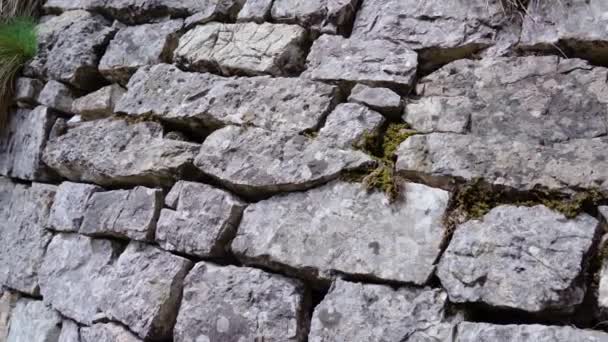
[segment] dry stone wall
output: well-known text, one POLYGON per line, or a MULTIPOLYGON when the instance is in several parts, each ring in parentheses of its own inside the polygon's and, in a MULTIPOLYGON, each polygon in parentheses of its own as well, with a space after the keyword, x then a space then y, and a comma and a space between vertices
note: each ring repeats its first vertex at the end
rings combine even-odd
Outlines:
POLYGON ((17 80, 9 126, 0 135, 0 342, 474 342, 608 341, 608 234, 608 6, 604 0, 522 1, 523 7, 496 0, 46 0, 38 29, 39 51, 17 80))

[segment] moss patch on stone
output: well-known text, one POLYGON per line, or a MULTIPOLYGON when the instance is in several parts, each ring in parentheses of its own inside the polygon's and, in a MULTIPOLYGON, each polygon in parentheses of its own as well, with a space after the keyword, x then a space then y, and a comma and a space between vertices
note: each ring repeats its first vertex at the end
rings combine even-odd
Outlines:
POLYGON ((387 128, 383 138, 382 149, 382 158, 386 160, 394 161, 395 155, 396 152, 401 143, 413 135, 417 134, 417 132, 413 131, 409 125, 405 123, 390 123, 387 128))

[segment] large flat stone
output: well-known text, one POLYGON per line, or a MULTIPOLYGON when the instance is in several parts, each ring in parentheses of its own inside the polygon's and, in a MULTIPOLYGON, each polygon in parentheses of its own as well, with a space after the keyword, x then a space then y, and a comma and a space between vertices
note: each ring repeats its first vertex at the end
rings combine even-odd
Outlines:
POLYGON ((143 341, 120 325, 113 323, 109 323, 105 324, 98 324, 88 327, 84 327, 80 329, 81 341, 84 342, 103 342, 107 341, 124 342, 141 342, 143 341))
POLYGON ((533 207, 520 207, 505 205, 495 208, 479 220, 472 220, 458 226, 451 241, 438 266, 438 276, 449 295, 451 301, 456 303, 477 302, 496 307, 516 309, 534 313, 549 311, 561 311, 572 312, 576 306, 582 303, 587 287, 583 278, 585 270, 584 264, 600 228, 599 221, 586 214, 581 214, 577 218, 568 220, 561 214, 540 205, 533 207))
POLYGON ((334 111, 329 115, 323 127, 318 133, 318 137, 330 141, 336 146, 344 149, 355 148, 361 146, 366 138, 379 135, 381 127, 385 124, 386 120, 381 114, 358 104, 347 103, 338 105, 334 111))
POLYGON ((232 247, 237 256, 248 263, 270 267, 286 267, 314 279, 328 280, 335 272, 391 281, 413 283, 420 285, 425 284, 434 270, 434 264, 440 253, 445 230, 442 222, 449 200, 448 192, 413 183, 401 184, 403 191, 402 196, 395 204, 388 204, 384 194, 379 192, 368 193, 361 184, 338 181, 309 191, 278 196, 248 206, 244 213, 242 221, 232 247))
POLYGON ((213 133, 205 140, 194 164, 204 173, 216 179, 225 186, 244 196, 257 197, 268 194, 306 189, 338 177, 342 172, 362 168, 373 164, 372 158, 361 151, 336 147, 329 139, 312 139, 305 136, 270 131, 259 128, 228 126, 213 133))
POLYGON ((162 119, 192 126, 202 125, 211 128, 216 128, 226 125, 252 125, 272 130, 282 130, 299 132, 316 128, 337 102, 337 88, 326 84, 295 78, 276 78, 262 77, 240 78, 223 78, 209 74, 189 73, 181 71, 174 66, 163 64, 157 66, 141 68, 130 80, 127 93, 116 106, 116 111, 135 116, 153 115, 162 119))
POLYGON ((569 326, 518 325, 497 325, 485 323, 478 323, 464 322, 458 325, 454 342, 478 342, 482 341, 503 342, 529 342, 542 341, 553 342, 570 341, 593 342, 599 342, 608 341, 608 335, 604 332, 598 331, 577 329, 569 326))
POLYGON ((345 34, 349 32, 360 0, 309 0, 305 1, 299 0, 275 0, 272 5, 271 16, 274 21, 299 25, 317 32, 334 34, 338 33, 345 34))
POLYGON ((257 269, 231 266, 222 267, 207 263, 198 263, 186 278, 184 286, 184 299, 181 305, 174 333, 174 342, 204 341, 211 342, 244 341, 265 341, 304 342, 308 323, 306 319, 308 305, 304 287, 300 282, 277 275, 270 274, 257 269))
POLYGON ((177 63, 189 69, 199 71, 215 71, 227 75, 241 74, 246 75, 272 75, 277 76, 290 75, 298 72, 302 69, 305 57, 303 47, 306 40, 306 31, 297 25, 244 23, 234 24, 210 23, 205 25, 198 26, 187 32, 180 38, 178 46, 174 54, 177 63))
POLYGON ((128 123, 122 120, 109 118, 95 121, 84 122, 68 130, 68 132, 48 142, 43 158, 45 163, 65 178, 74 181, 90 182, 102 185, 122 185, 126 184, 149 185, 165 185, 173 183, 191 163, 199 148, 198 144, 162 139, 162 125, 151 122, 128 123))
POLYGON ((48 307, 41 301, 23 298, 18 301, 12 314, 7 342, 56 342, 61 332, 61 318, 59 314, 48 307))
POLYGON ((91 196, 95 193, 104 190, 96 185, 67 182, 63 182, 58 187, 57 192, 51 210, 47 227, 55 231, 70 232, 78 232, 80 228, 85 212, 86 206, 91 196))
POLYGON ((365 105, 372 109, 377 111, 389 117, 396 117, 400 116, 403 110, 403 105, 401 101, 401 97, 393 91, 387 88, 370 87, 362 84, 356 84, 353 88, 349 97, 348 96, 348 101, 365 105))

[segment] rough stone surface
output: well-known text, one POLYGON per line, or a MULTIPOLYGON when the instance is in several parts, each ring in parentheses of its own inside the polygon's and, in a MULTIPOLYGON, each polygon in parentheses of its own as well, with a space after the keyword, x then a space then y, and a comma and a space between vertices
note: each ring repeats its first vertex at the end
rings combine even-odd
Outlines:
POLYGON ((173 66, 163 64, 158 66, 141 68, 132 78, 128 86, 128 91, 116 107, 116 111, 135 116, 153 115, 163 119, 193 126, 199 124, 212 128, 216 128, 226 125, 252 125, 272 130, 282 130, 299 132, 316 128, 322 119, 333 107, 337 100, 337 88, 326 84, 295 78, 276 78, 262 77, 240 78, 223 78, 209 74, 189 73, 183 72, 173 66))
POLYGON ((119 190, 93 193, 88 201, 79 233, 94 236, 104 236, 146 241, 153 239, 157 221, 162 207, 163 194, 161 189, 153 189, 139 186, 131 190, 119 190))
POLYGON ((233 22, 241 9, 243 7, 246 0, 207 0, 200 2, 199 0, 199 5, 201 4, 205 7, 186 19, 185 23, 188 28, 198 24, 203 24, 214 21, 225 22, 233 22))
POLYGON ((81 342, 80 336, 79 329, 78 325, 72 321, 63 319, 61 333, 59 337, 57 342, 81 342))
POLYGON ((42 152, 46 145, 52 127, 55 121, 56 117, 47 107, 39 106, 32 110, 22 109, 16 109, 9 114, 9 122, 7 126, 0 135, 0 175, 32 181, 46 181, 54 179, 53 175, 42 161, 42 152))
POLYGON ((45 163, 64 177, 73 181, 93 182, 102 185, 130 184, 149 185, 170 184, 174 182, 191 162, 199 148, 197 144, 162 139, 162 128, 159 123, 145 122, 130 124, 122 120, 105 119, 81 123, 59 137, 48 142, 43 158, 45 163))
POLYGON ((72 90, 65 85, 59 82, 53 80, 49 80, 41 91, 38 97, 38 103, 44 106, 66 113, 70 113, 72 109, 72 104, 74 100, 74 95, 72 90))
POLYGON ((99 119, 111 116, 114 114, 114 109, 117 103, 124 94, 127 91, 119 85, 113 83, 112 85, 104 87, 94 92, 75 100, 72 105, 72 112, 77 113, 86 120, 92 120, 99 119))
POLYGON ((41 293, 45 302, 63 315, 82 324, 89 325, 96 319, 98 314, 102 317, 100 307, 100 294, 104 290, 106 278, 119 250, 119 246, 107 240, 92 239, 88 237, 76 234, 57 234, 49 244, 44 261, 40 269, 40 281, 41 293))
MULTIPOLYGON (((402 118, 411 128, 420 133, 443 132, 447 132, 463 134, 469 131, 471 120, 471 115, 477 115, 475 106, 474 101, 464 96, 431 96, 408 102, 404 114, 402 118)), ((491 127, 494 128, 491 132, 496 132, 498 127, 491 127)), ((505 118, 498 118, 497 120, 503 120, 505 118)), ((476 132, 482 132, 478 128, 476 132)), ((507 121, 509 125, 512 122, 507 121)))
POLYGON ((306 31, 297 25, 274 24, 266 23, 262 24, 250 23, 230 24, 210 23, 205 25, 198 26, 183 35, 174 54, 176 62, 191 70, 202 71, 217 71, 227 75, 241 74, 246 75, 263 75, 268 74, 278 76, 289 75, 299 71, 302 67, 304 59, 303 45, 306 39, 306 31))
POLYGON ((452 302, 479 302, 498 307, 517 309, 534 313, 552 310, 572 311, 583 299, 586 288, 583 277, 585 259, 589 253, 594 239, 599 232, 599 221, 586 214, 581 214, 577 218, 568 220, 562 215, 543 206, 523 207, 504 205, 493 209, 480 220, 472 220, 458 226, 451 241, 438 266, 438 275, 452 302))
POLYGON ((322 139, 313 139, 300 135, 285 134, 252 127, 246 128, 230 126, 214 132, 205 140, 194 164, 204 173, 216 179, 224 185, 239 194, 254 197, 265 194, 306 189, 338 177, 342 172, 362 168, 373 163, 372 158, 362 152, 336 147, 322 139))
POLYGON ((367 285, 348 282, 338 279, 332 286, 329 292, 315 309, 312 319, 310 333, 308 339, 311 342, 348 341, 368 341, 373 342, 396 341, 448 341, 451 334, 450 329, 441 329, 445 325, 450 325, 445 313, 447 301, 446 293, 438 289, 425 289, 401 288, 396 290, 390 287, 381 285, 367 285), (447 333, 439 336, 433 336, 433 332, 438 331, 447 333))
POLYGON ((401 98, 398 94, 387 88, 377 88, 371 87, 361 84, 357 84, 352 90, 350 96, 348 97, 348 101, 365 105, 372 109, 391 117, 396 117, 400 115, 403 109, 401 102, 401 98))
POLYGON ((162 209, 156 231, 156 240, 164 249, 201 257, 224 256, 226 245, 234 236, 242 215, 245 203, 229 193, 204 184, 188 182, 178 182, 167 196, 168 200, 166 204, 170 209, 162 209))
POLYGON ((608 222, 608 206, 600 206, 598 209, 602 217, 608 222))
POLYGON ((361 146, 364 142, 365 138, 372 136, 378 136, 380 133, 380 129, 386 121, 382 115, 361 105, 348 103, 338 105, 334 111, 329 115, 323 127, 319 132, 318 137, 321 139, 326 139, 340 148, 347 149, 361 146))
POLYGON ((51 205, 56 191, 56 186, 34 183, 30 186, 16 184, 5 178, 0 177, 0 233, 0 284, 30 295, 38 295, 39 291, 38 276, 38 271, 44 255, 46 247, 52 238, 51 233, 45 230, 51 205))
POLYGON ((98 85, 101 78, 97 69, 98 63, 101 56, 100 53, 105 47, 115 32, 108 21, 102 17, 82 10, 64 12, 60 15, 43 21, 37 28, 39 44, 38 54, 26 67, 25 74, 54 79, 85 89, 93 89, 98 85))
POLYGON ((182 290, 183 279, 191 266, 191 262, 186 259, 164 252, 154 247, 137 242, 131 242, 114 265, 109 280, 105 284, 101 297, 101 309, 111 320, 115 320, 126 325, 142 339, 153 339, 158 340, 170 338, 171 333, 176 317, 182 290))
POLYGON ((19 77, 15 82, 15 90, 14 97, 15 101, 31 105, 35 104, 41 91, 44 86, 43 82, 39 80, 31 78, 23 77, 19 77))
POLYGON ((260 24, 266 21, 270 18, 270 13, 274 0, 246 0, 243 6, 238 15, 237 20, 239 22, 244 22, 251 21, 260 24))
POLYGON ((410 88, 416 76, 417 63, 417 55, 414 51, 388 40, 367 40, 347 39, 339 36, 323 35, 315 41, 307 58, 307 70, 302 76, 321 81, 337 81, 358 82, 373 86, 390 86, 405 90, 410 88))
POLYGON ((340 33, 347 33, 350 29, 359 1, 360 0, 311 0, 307 1, 299 0, 274 0, 271 13, 274 20, 280 22, 298 24, 306 28, 310 28, 314 31, 333 34, 340 33))
POLYGON ((18 293, 6 290, 0 289, 0 341, 7 341, 7 336, 8 338, 10 320, 12 313, 19 298, 20 297, 18 293))
POLYGON ((121 326, 113 323, 106 324, 96 324, 90 327, 84 327, 80 329, 81 339, 82 342, 100 342, 104 341, 129 342, 142 342, 142 340, 121 326))
POLYGON ((22 298, 17 303, 11 318, 10 327, 7 342, 53 342, 58 340, 61 330, 61 319, 59 314, 49 308, 41 301, 22 298))
POLYGON ((207 263, 198 263, 186 278, 184 288, 184 297, 177 320, 174 336, 174 342, 202 341, 215 342, 250 341, 293 342, 304 341, 307 328, 305 317, 308 310, 303 287, 298 281, 267 273, 257 269, 230 266, 222 267, 207 263))
POLYGON ((602 342, 608 340, 608 334, 599 331, 583 330, 567 326, 518 325, 497 325, 485 323, 476 323, 465 322, 458 324, 457 333, 454 342, 511 342, 513 341, 526 342, 543 341, 552 342, 569 341, 592 342, 602 342))
POLYGON ((104 190, 100 187, 93 185, 68 182, 63 182, 58 188, 51 210, 47 227, 55 231, 70 232, 78 232, 82 222, 87 204, 91 196, 97 192, 104 190))
POLYGON ((449 199, 448 192, 413 183, 401 184, 404 193, 397 203, 389 205, 381 192, 368 193, 359 183, 334 182, 309 191, 274 197, 251 205, 245 210, 242 221, 232 247, 237 256, 250 263, 271 267, 278 264, 306 272, 305 276, 327 279, 334 273, 343 273, 377 279, 420 284, 425 284, 434 270, 434 263, 440 253, 440 248, 445 231, 442 221, 449 199))
POLYGON ((109 45, 99 64, 99 70, 104 77, 111 81, 126 84, 134 72, 141 66, 157 64, 167 62, 171 62, 173 51, 176 48, 179 36, 179 32, 183 26, 183 21, 179 19, 152 24, 147 24, 136 26, 128 26, 119 30, 109 45))

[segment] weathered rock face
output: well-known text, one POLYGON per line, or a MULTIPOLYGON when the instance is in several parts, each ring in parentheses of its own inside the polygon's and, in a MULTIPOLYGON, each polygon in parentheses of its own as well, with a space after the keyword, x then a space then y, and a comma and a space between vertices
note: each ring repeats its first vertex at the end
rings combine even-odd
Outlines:
POLYGON ((188 260, 162 251, 152 246, 132 241, 116 262, 108 279, 104 284, 104 289, 101 296, 100 306, 105 314, 112 320, 119 321, 127 326, 142 339, 166 339, 170 337, 176 317, 182 289, 183 280, 191 265, 188 260))
POLYGON ((447 299, 446 293, 440 290, 406 288, 394 289, 388 286, 376 285, 366 285, 348 282, 338 279, 332 286, 329 293, 315 309, 311 324, 311 329, 308 339, 311 342, 350 341, 368 341, 372 342, 391 341, 448 341, 452 334, 451 325, 445 314, 447 299))
POLYGON ((61 318, 59 314, 49 308, 41 301, 23 298, 18 301, 12 314, 7 342, 20 342, 24 341, 39 342, 50 342, 57 341, 61 331, 61 318))
POLYGON ((274 78, 262 77, 240 78, 224 78, 208 74, 189 73, 183 72, 173 66, 162 64, 152 67, 143 67, 133 76, 128 85, 128 93, 117 103, 116 111, 135 116, 153 115, 162 119, 192 126, 200 125, 216 128, 226 125, 252 125, 272 130, 282 130, 300 132, 316 128, 337 102, 337 88, 326 84, 294 78, 274 78))
POLYGON ((78 88, 91 89, 95 87, 101 79, 97 68, 101 53, 115 32, 115 30, 107 20, 100 16, 84 11, 78 10, 70 11, 44 21, 37 28, 39 44, 37 56, 26 67, 26 74, 46 78, 54 79, 71 84, 78 88))
POLYGON ((9 331, 9 327, 10 319, 19 298, 19 294, 15 292, 0 289, 0 340, 7 341, 9 331))
POLYGON ((45 84, 39 80, 31 78, 23 77, 19 77, 15 82, 15 89, 14 98, 18 103, 28 105, 34 105, 37 101, 39 95, 41 91, 45 84))
POLYGON ((45 181, 52 180, 54 176, 42 161, 42 152, 46 145, 52 127, 56 119, 56 115, 51 112, 47 107, 39 106, 33 110, 19 109, 12 111, 9 115, 10 119, 7 127, 4 132, 0 135, 0 175, 33 181, 45 181))
POLYGON ((304 59, 303 45, 306 39, 306 31, 297 25, 244 23, 238 24, 232 24, 210 23, 202 26, 198 26, 184 34, 174 54, 176 62, 191 70, 204 71, 218 71, 226 75, 242 74, 247 75, 261 75, 268 74, 277 76, 288 75, 298 72, 302 67, 304 59))
POLYGON ((185 22, 187 27, 191 27, 198 24, 203 24, 214 21, 224 21, 233 22, 246 0, 206 0, 204 1, 198 1, 197 6, 202 6, 202 8, 187 18, 185 22))
POLYGON ((199 148, 197 144, 162 139, 162 128, 158 123, 146 122, 130 124, 122 120, 104 119, 90 122, 85 122, 71 129, 66 133, 48 142, 43 158, 45 163, 61 175, 69 180, 91 182, 103 185, 132 184, 157 185, 171 184, 190 164, 199 148))
POLYGON ((518 341, 522 342, 545 341, 570 341, 599 342, 608 340, 608 334, 599 331, 583 330, 565 326, 519 325, 496 325, 484 323, 474 323, 464 322, 458 325, 455 342, 477 342, 482 341, 505 342, 518 341))
POLYGON ((350 96, 348 97, 348 101, 365 105, 389 117, 394 118, 400 115, 403 108, 400 97, 398 94, 387 88, 374 88, 361 84, 357 84, 352 90, 350 96))
POLYGON ((321 139, 313 139, 302 136, 270 131, 259 128, 245 128, 230 126, 214 132, 205 140, 194 164, 204 173, 216 179, 225 186, 242 195, 253 197, 274 193, 306 189, 338 177, 342 172, 362 168, 373 164, 372 158, 360 151, 339 148, 321 139))
POLYGON ((96 185, 83 184, 68 182, 63 182, 58 188, 49 216, 48 228, 56 231, 69 232, 78 232, 84 217, 86 206, 91 196, 95 193, 104 190, 96 185))
POLYGON ((156 240, 164 249, 201 257, 216 257, 224 255, 227 243, 233 238, 241 218, 245 203, 229 193, 204 184, 188 182, 178 182, 167 196, 166 205, 171 209, 163 209, 159 217, 156 233, 156 240))
POLYGON ((72 104, 74 100, 74 95, 71 89, 65 85, 59 82, 53 80, 49 80, 43 88, 40 93, 37 100, 41 105, 48 107, 52 109, 66 113, 70 113, 72 109, 72 104))
POLYGON ((307 304, 303 286, 297 281, 251 268, 230 266, 222 267, 207 263, 198 263, 186 278, 184 288, 184 297, 175 328, 174 341, 179 342, 195 341, 228 342, 261 340, 270 342, 289 341, 299 342, 304 341, 307 328, 307 304))
POLYGON ((438 266, 438 275, 452 302, 480 302, 496 307, 517 309, 535 313, 551 310, 571 311, 582 302, 586 288, 583 278, 585 258, 589 253, 594 239, 599 232, 599 221, 583 213, 575 219, 568 220, 561 214, 552 211, 544 206, 520 207, 506 205, 495 208, 480 220, 472 220, 458 226, 450 243, 438 266))
POLYGON ((434 270, 433 265, 439 254, 444 232, 442 219, 447 207, 449 196, 447 192, 412 183, 403 184, 403 199, 392 205, 387 204, 384 194, 377 192, 369 193, 359 184, 353 183, 335 182, 309 191, 279 196, 250 205, 245 211, 237 236, 233 242, 232 249, 240 258, 249 263, 272 267, 278 264, 305 272, 305 276, 328 280, 333 273, 343 273, 379 279, 424 285, 434 270))
POLYGON ((325 81, 337 81, 358 82, 373 86, 392 86, 405 91, 410 88, 415 78, 417 65, 417 54, 413 51, 406 47, 388 40, 367 40, 347 39, 339 36, 323 35, 315 41, 307 58, 307 69, 303 76, 314 80, 325 81))
POLYGON ((112 85, 104 87, 94 92, 75 100, 72 105, 72 112, 77 113, 86 120, 93 120, 108 117, 113 115, 115 106, 127 90, 116 84, 112 84, 112 85))
POLYGON ((84 327, 80 329, 80 333, 82 342, 97 342, 106 341, 129 342, 141 342, 142 340, 121 326, 113 323, 106 324, 96 324, 90 327, 84 327))
POLYGON ((111 81, 126 84, 134 72, 141 66, 157 64, 167 62, 171 62, 173 51, 176 48, 179 36, 179 32, 183 26, 183 20, 179 19, 152 24, 146 24, 138 26, 130 26, 120 29, 110 43, 104 55, 101 59, 99 66, 99 70, 104 77, 111 81))
POLYGON ((237 21, 240 22, 246 22, 251 21, 260 24, 266 21, 270 18, 270 13, 274 0, 246 0, 242 8, 238 14, 237 21))
POLYGON ((371 136, 378 136, 380 133, 380 128, 384 125, 386 121, 382 115, 359 104, 347 104, 339 104, 334 111, 329 115, 323 127, 319 132, 318 137, 321 139, 325 139, 340 148, 347 149, 357 147, 364 143, 364 139, 371 136))
POLYGON ((359 0, 313 0, 309 1, 293 0, 274 0, 271 11, 272 19, 278 22, 282 22, 296 24, 312 30, 318 32, 334 34, 339 33, 344 34, 349 31, 359 0))
MULTIPOLYGON (((424 97, 418 100, 412 101, 407 104, 405 112, 402 119, 409 124, 411 128, 421 133, 442 132, 447 132, 463 134, 467 133, 470 127, 472 113, 477 113, 474 102, 465 96, 434 96, 430 97, 424 97)), ((495 132, 498 127, 493 127, 495 132)))
POLYGON ((72 321, 63 319, 61 333, 59 337, 57 342, 81 342, 80 337, 79 328, 77 324, 72 321))

